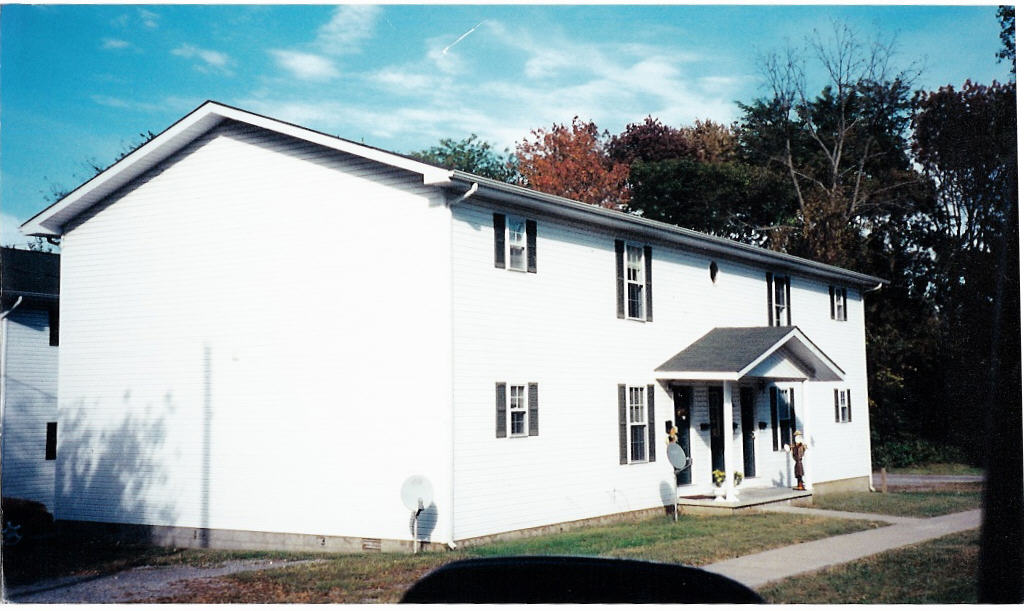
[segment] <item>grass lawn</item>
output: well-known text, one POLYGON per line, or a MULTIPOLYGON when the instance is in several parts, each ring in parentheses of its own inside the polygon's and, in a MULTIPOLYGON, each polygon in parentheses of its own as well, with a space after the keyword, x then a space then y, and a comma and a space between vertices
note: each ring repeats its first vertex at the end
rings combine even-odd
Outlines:
POLYGON ((901 549, 887 552, 868 558, 808 575, 790 578, 761 589, 759 593, 770 603, 843 604, 867 603, 878 604, 913 603, 976 603, 976 571, 979 548, 979 532, 975 530, 959 533, 901 549))
POLYGON ((947 490, 949 491, 895 492, 883 493, 873 492, 838 493, 813 497, 813 507, 834 510, 914 517, 931 517, 975 509, 981 507, 981 492, 977 490, 947 490))
POLYGON ((887 469, 887 473, 894 474, 923 475, 983 475, 985 471, 981 468, 959 463, 928 463, 930 464, 917 465, 897 468, 887 469))
POLYGON ((456 559, 485 556, 512 555, 585 555, 635 558, 692 565, 698 565, 796 543, 876 527, 879 523, 840 520, 791 514, 753 514, 737 516, 681 516, 678 523, 663 518, 627 523, 581 528, 563 533, 490 544, 447 553, 330 555, 318 563, 257 572, 243 573, 197 583, 188 595, 161 599, 156 602, 237 603, 274 602, 388 603, 398 601, 405 590, 429 570, 456 559))

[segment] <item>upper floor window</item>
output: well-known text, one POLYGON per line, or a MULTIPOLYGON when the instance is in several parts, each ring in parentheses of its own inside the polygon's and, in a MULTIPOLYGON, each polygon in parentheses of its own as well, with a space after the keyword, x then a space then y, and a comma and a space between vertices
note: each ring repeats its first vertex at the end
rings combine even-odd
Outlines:
POLYGON ((538 383, 518 384, 508 384, 504 382, 496 382, 495 387, 495 394, 496 438, 513 437, 537 436, 539 432, 539 410, 538 383))
POLYGON ((536 221, 516 216, 494 213, 493 217, 494 239, 494 265, 498 268, 535 273, 537 272, 536 241, 537 225, 536 221))
POLYGON ((835 421, 839 423, 846 423, 851 421, 851 398, 849 389, 834 389, 835 415, 835 421))
POLYGON ((618 385, 619 435, 619 446, 620 464, 624 464, 655 461, 654 385, 636 386, 618 385))
POLYGON ((790 278, 786 276, 778 276, 770 273, 766 273, 768 316, 768 326, 788 326, 792 324, 790 302, 790 278))
POLYGON ((847 289, 833 286, 830 286, 829 289, 831 305, 831 319, 839 321, 847 321, 847 289))
POLYGON ((55 309, 49 309, 48 314, 49 346, 59 346, 59 310, 55 309))
POLYGON ((653 321, 651 265, 652 250, 650 246, 627 244, 621 240, 615 240, 616 260, 617 317, 638 320, 653 321))

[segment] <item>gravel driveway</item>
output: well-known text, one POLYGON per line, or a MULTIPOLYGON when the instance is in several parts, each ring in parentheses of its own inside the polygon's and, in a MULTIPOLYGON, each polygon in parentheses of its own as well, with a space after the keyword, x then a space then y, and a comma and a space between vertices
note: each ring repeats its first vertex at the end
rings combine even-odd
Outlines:
POLYGON ((206 568, 183 566, 161 567, 138 567, 111 575, 92 577, 71 577, 45 581, 4 591, 4 600, 19 603, 121 603, 148 598, 170 596, 187 592, 191 580, 221 576, 233 573, 282 567, 289 565, 317 561, 246 560, 227 561, 219 566, 206 568))

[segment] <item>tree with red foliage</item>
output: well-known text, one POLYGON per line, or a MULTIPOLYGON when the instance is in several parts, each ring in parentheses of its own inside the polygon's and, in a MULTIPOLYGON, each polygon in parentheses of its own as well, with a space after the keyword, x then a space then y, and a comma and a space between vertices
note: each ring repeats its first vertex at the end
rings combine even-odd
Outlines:
POLYGON ((613 161, 607 153, 608 131, 601 132, 593 121, 585 122, 574 116, 571 125, 553 124, 550 130, 542 129, 532 130, 529 138, 524 138, 516 147, 515 155, 520 173, 526 186, 536 190, 612 209, 623 209, 629 202, 628 180, 629 165, 613 161))

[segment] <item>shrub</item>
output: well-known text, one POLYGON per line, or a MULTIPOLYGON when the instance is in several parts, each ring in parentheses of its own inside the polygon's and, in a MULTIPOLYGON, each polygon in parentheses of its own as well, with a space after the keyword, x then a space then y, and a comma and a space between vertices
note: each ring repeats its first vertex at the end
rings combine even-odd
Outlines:
POLYGON ((968 459, 961 449, 952 445, 939 444, 923 439, 911 438, 883 442, 872 447, 872 458, 873 468, 884 468, 891 469, 931 463, 969 463, 968 459))

